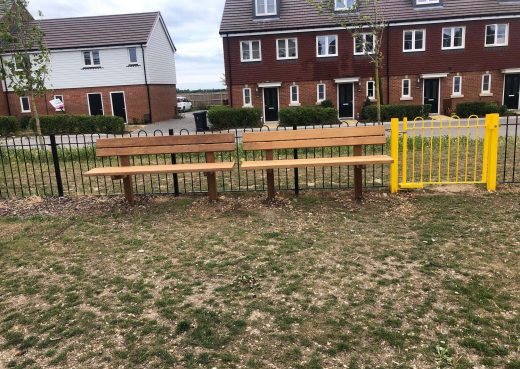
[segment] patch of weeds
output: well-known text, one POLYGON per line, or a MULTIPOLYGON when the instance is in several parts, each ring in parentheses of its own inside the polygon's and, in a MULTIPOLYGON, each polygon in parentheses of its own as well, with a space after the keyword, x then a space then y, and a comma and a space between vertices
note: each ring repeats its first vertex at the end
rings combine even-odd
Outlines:
POLYGON ((242 320, 236 320, 233 316, 226 314, 221 314, 205 309, 196 309, 193 313, 196 323, 195 327, 188 334, 187 339, 190 344, 210 349, 215 349, 220 348, 234 340, 245 331, 246 323, 242 320))
POLYGON ((68 354, 68 352, 67 350, 63 350, 63 351, 56 356, 56 357, 49 361, 49 364, 53 366, 57 366, 62 364, 66 362, 68 354))
POLYGON ((183 320, 178 323, 175 330, 176 335, 179 335, 189 331, 189 330, 191 327, 191 323, 185 320, 183 320))
POLYGON ((442 368, 451 366, 453 362, 452 354, 448 348, 441 345, 437 345, 435 349, 436 351, 437 360, 442 368))
POLYGON ((403 347, 406 340, 406 336, 398 332, 385 329, 381 327, 379 327, 375 329, 373 333, 375 337, 382 341, 384 341, 391 345, 391 346, 401 348, 403 347))
POLYGON ((508 351, 506 347, 499 345, 491 344, 486 342, 480 341, 474 338, 465 338, 459 343, 464 347, 468 348, 473 349, 483 356, 489 357, 502 356, 508 356, 508 351))
POLYGON ((515 360, 508 362, 506 365, 506 369, 520 369, 520 360, 515 360))

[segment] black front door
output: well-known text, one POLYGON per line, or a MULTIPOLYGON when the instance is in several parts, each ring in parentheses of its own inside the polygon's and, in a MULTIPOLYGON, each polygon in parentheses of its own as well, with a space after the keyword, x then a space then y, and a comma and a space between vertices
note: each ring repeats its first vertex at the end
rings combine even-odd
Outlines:
POLYGON ((354 86, 351 82, 346 84, 340 84, 338 88, 339 88, 339 112, 340 118, 354 118, 354 86))
POLYGON ((440 83, 439 79, 424 79, 424 105, 428 104, 432 106, 431 113, 435 114, 439 114, 439 83, 440 83))
POLYGON ((264 119, 266 122, 271 121, 278 121, 278 88, 264 88, 264 107, 265 105, 264 119))
POLYGON ((513 75, 506 75, 505 79, 504 104, 509 108, 507 109, 517 110, 519 109, 520 99, 520 74, 513 75))
POLYGON ((88 97, 89 107, 89 111, 90 115, 96 116, 97 115, 102 115, 104 114, 103 109, 102 98, 101 94, 89 94, 88 97))
POLYGON ((120 92, 115 92, 117 93, 111 93, 111 98, 113 113, 114 116, 122 117, 125 122, 127 122, 126 114, 126 110, 124 93, 120 92))

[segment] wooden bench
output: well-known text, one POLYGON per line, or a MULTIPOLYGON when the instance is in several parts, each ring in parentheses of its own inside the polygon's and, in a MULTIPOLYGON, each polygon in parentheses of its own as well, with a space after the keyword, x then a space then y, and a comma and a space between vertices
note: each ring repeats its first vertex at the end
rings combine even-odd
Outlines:
POLYGON ((234 134, 210 134, 206 135, 192 135, 126 138, 101 139, 96 142, 96 157, 106 157, 119 156, 120 167, 112 167, 96 168, 84 173, 89 177, 110 177, 114 180, 123 180, 125 198, 130 202, 134 201, 133 193, 132 176, 139 175, 180 173, 204 173, 207 177, 209 199, 217 200, 218 195, 217 191, 216 172, 231 172, 234 166, 235 162, 215 162, 215 152, 231 152, 236 150, 234 134), (186 153, 205 153, 206 163, 194 163, 163 165, 132 166, 130 156, 171 154, 183 154, 186 153))
POLYGON ((331 167, 354 166, 355 199, 362 199, 362 170, 366 165, 385 164, 393 164, 393 159, 386 155, 378 155, 362 156, 362 145, 380 145, 386 143, 386 134, 384 126, 372 126, 370 127, 316 129, 293 131, 256 132, 245 133, 243 137, 243 147, 245 151, 264 151, 266 160, 258 161, 246 161, 242 163, 241 170, 266 170, 267 178, 268 198, 273 199, 275 195, 274 169, 302 168, 311 167, 331 167), (274 160, 274 150, 337 147, 342 146, 354 146, 354 156, 344 157, 308 158, 302 159, 274 160))

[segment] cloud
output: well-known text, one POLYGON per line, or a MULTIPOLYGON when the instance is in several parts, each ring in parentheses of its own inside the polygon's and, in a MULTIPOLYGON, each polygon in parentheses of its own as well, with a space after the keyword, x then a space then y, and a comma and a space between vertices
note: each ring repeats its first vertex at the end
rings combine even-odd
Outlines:
POLYGON ((179 88, 223 88, 220 79, 224 72, 222 42, 218 32, 225 0, 201 0, 184 2, 167 0, 128 1, 122 0, 56 0, 52 2, 41 0, 30 0, 29 9, 33 15, 37 16, 39 9, 43 12, 44 18, 78 17, 87 16, 157 11, 161 12, 176 46, 178 50, 176 57, 177 65, 177 76, 179 88))

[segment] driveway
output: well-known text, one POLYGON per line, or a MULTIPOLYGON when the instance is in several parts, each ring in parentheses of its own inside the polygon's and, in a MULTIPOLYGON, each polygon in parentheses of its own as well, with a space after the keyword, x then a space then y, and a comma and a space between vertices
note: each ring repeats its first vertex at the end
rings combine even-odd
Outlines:
MULTIPOLYGON (((183 117, 178 119, 173 119, 144 126, 140 131, 144 131, 149 135, 157 131, 163 132, 163 134, 168 134, 169 129, 173 129, 175 134, 191 132, 195 132, 196 130, 194 117, 192 112, 186 112, 188 113, 183 113, 183 117)), ((132 133, 136 135, 139 131, 135 132, 132 133)))

